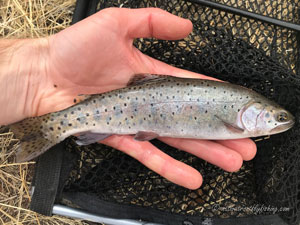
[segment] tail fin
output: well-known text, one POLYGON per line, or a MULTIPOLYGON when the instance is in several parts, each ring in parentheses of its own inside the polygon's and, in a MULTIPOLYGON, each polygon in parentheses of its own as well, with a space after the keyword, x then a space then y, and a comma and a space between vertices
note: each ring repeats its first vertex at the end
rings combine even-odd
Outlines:
POLYGON ((14 124, 9 125, 9 127, 14 134, 15 138, 19 139, 20 143, 17 149, 16 156, 16 161, 21 162, 28 161, 38 156, 56 144, 57 143, 53 140, 43 132, 43 117, 36 117, 32 118, 29 118, 14 124))

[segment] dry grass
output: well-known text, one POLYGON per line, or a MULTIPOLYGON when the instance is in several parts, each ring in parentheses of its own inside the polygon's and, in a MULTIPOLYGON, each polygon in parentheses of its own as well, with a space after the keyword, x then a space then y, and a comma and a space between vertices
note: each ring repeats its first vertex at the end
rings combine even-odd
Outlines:
MULTIPOLYGON (((56 216, 50 217, 42 216, 29 210, 30 196, 30 185, 32 178, 34 163, 31 162, 19 164, 14 162, 14 154, 16 140, 13 139, 13 133, 4 133, 0 135, 0 224, 73 224, 87 224, 78 220, 74 220, 63 217, 56 216)), ((0 38, 32 38, 46 36, 59 32, 70 24, 75 4, 75 0, 0 0, 0 38)))

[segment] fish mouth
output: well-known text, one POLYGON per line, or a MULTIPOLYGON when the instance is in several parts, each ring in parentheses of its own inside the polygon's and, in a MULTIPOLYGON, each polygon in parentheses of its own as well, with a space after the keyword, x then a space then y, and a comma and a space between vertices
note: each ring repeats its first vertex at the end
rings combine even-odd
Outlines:
POLYGON ((271 133, 279 133, 284 132, 288 130, 294 126, 295 122, 295 120, 293 119, 289 121, 276 127, 277 128, 273 128, 271 131, 271 133))

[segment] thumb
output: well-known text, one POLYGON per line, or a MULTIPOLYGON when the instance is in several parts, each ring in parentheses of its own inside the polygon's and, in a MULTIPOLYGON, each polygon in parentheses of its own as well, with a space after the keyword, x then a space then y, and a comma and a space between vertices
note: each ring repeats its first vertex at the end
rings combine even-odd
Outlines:
POLYGON ((181 18, 158 8, 143 8, 139 9, 115 8, 107 8, 105 13, 107 13, 121 21, 124 34, 126 36, 130 39, 148 37, 152 37, 160 39, 170 40, 174 40, 183 38, 187 36, 192 30, 192 24, 190 20, 181 18))

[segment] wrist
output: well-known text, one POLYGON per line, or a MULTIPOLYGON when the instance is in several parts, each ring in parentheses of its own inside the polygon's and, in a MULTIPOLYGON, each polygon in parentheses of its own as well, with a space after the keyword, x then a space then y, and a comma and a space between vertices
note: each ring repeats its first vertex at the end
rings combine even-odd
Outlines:
POLYGON ((48 44, 46 39, 26 39, 22 40, 0 40, 0 92, 1 90, 0 99, 0 106, 2 109, 0 113, 0 125, 9 124, 23 119, 27 117, 35 116, 38 103, 41 77, 46 75, 47 68, 46 63, 48 44))

